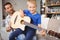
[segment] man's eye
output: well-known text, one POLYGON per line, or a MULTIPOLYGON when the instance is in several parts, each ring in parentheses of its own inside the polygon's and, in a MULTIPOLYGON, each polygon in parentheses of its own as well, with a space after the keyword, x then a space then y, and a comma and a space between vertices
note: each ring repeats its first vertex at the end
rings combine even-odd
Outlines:
POLYGON ((9 9, 8 7, 7 9, 9 9))
POLYGON ((9 7, 12 8, 12 6, 9 7))

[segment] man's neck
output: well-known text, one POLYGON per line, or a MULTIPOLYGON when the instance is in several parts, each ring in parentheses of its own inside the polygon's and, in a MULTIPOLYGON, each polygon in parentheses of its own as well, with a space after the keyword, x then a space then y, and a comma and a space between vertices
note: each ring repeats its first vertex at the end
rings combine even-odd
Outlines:
POLYGON ((8 15, 12 16, 15 11, 14 9, 13 12, 8 15))
POLYGON ((9 14, 11 16, 14 14, 9 14))

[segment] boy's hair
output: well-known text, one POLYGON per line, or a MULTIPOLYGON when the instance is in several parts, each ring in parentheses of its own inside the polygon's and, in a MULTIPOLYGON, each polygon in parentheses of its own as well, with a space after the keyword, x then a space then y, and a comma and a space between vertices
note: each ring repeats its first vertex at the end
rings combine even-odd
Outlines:
POLYGON ((29 1, 37 1, 35 0, 26 0, 29 1))
POLYGON ((11 6, 13 5, 9 2, 8 2, 4 4, 3 6, 4 10, 6 5, 11 5, 11 6))
POLYGON ((35 5, 36 5, 36 0, 27 0, 27 4, 28 6, 30 2, 31 3, 35 5))

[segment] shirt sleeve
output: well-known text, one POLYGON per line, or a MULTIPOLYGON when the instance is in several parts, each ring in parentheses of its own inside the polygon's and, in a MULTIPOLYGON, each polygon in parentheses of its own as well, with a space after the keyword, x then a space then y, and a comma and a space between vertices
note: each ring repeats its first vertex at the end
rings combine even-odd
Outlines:
POLYGON ((9 23, 8 18, 6 16, 5 23, 5 27, 8 27, 9 23))
POLYGON ((39 15, 38 18, 38 24, 41 24, 41 15, 39 15))
POLYGON ((24 13, 27 17, 29 12, 28 10, 23 10, 24 13))

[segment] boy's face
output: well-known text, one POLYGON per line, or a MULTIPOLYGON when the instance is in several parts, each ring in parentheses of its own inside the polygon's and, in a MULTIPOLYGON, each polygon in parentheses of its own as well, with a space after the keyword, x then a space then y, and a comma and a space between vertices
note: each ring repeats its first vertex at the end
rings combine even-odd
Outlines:
POLYGON ((27 6, 29 11, 34 14, 36 11, 36 5, 32 3, 29 3, 27 6))
POLYGON ((10 14, 14 13, 13 12, 13 8, 12 5, 8 4, 9 5, 5 5, 5 11, 10 14))

